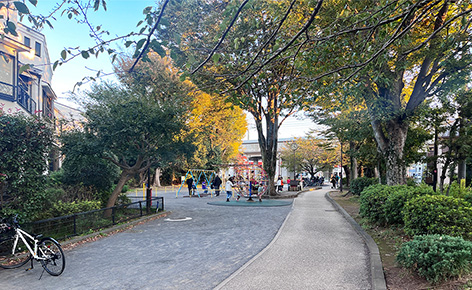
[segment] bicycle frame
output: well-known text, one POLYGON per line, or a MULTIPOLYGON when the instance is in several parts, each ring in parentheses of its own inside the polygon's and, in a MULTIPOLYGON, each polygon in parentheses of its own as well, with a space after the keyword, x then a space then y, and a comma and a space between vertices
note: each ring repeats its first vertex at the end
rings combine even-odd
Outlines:
POLYGON ((44 260, 47 258, 41 257, 40 258, 37 254, 38 248, 38 243, 39 241, 31 235, 21 229, 17 228, 16 229, 15 239, 12 251, 16 248, 16 246, 20 238, 24 243, 32 255, 33 259, 38 260, 44 260), (25 236, 31 240, 34 245, 34 251, 32 248, 30 244, 25 237, 25 236))

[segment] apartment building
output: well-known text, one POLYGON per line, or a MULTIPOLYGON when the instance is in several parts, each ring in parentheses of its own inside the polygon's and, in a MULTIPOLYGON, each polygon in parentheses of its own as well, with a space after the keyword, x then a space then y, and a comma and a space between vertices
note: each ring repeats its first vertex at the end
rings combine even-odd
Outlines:
POLYGON ((11 7, 4 7, 0 9, 0 15, 4 17, 0 21, 0 29, 1 33, 0 42, 0 109, 5 113, 13 113, 22 112, 33 115, 40 115, 54 120, 54 103, 56 96, 51 87, 51 82, 53 73, 47 48, 45 36, 37 31, 24 25, 18 21, 17 12, 11 7), (14 24, 16 28, 16 35, 4 33, 4 26, 7 25, 7 20, 10 26, 14 24), (30 65, 26 70, 22 70, 26 65, 30 65))

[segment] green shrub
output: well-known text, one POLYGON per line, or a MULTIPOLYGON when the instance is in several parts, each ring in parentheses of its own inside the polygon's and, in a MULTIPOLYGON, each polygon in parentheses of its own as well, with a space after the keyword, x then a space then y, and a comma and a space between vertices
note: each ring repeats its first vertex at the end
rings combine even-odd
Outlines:
POLYGON ((388 196, 384 206, 384 214, 386 218, 386 223, 392 225, 403 225, 403 211, 405 203, 409 200, 415 197, 428 194, 433 195, 435 194, 433 188, 427 185, 422 185, 418 186, 392 186, 390 195, 388 196))
POLYGON ((471 194, 472 194, 472 191, 470 187, 462 188, 461 187, 457 182, 458 181, 453 181, 450 186, 448 185, 445 186, 443 194, 444 193, 445 195, 450 187, 448 196, 459 197, 464 198, 464 196, 471 194))
POLYGON ((374 184, 378 184, 378 180, 377 178, 359 177, 361 178, 357 178, 351 181, 350 186, 349 188, 352 194, 355 195, 359 196, 364 189, 369 186, 374 184))
POLYGON ((67 202, 57 201, 48 212, 52 217, 56 217, 68 215, 76 213, 84 212, 102 208, 100 201, 81 201, 67 202))
POLYGON ((445 234, 453 236, 462 236, 465 238, 472 238, 472 208, 468 202, 461 198, 455 198, 450 196, 438 195, 427 195, 414 198, 406 203, 404 209, 404 216, 405 232, 410 235, 435 234, 445 234))
POLYGON ((367 218, 371 223, 386 224, 386 218, 385 214, 384 205, 387 199, 391 192, 391 186, 376 184, 377 185, 372 185, 363 190, 360 196, 360 214, 363 218, 367 218))
POLYGON ((417 271, 419 275, 424 277, 429 281, 435 283, 453 277, 455 277, 472 272, 472 242, 463 240, 462 238, 456 237, 436 235, 427 235, 423 236, 418 236, 412 241, 403 244, 397 257, 398 263, 404 267, 417 271))

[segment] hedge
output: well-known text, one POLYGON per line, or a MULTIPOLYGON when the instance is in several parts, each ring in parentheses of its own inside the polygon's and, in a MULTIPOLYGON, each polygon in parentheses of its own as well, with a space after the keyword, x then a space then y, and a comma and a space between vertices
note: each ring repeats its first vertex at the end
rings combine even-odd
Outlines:
POLYGON ((441 195, 427 195, 414 198, 406 202, 403 213, 404 215, 405 232, 410 235, 435 234, 444 234, 454 236, 461 236, 467 239, 472 239, 472 208, 469 202, 464 199, 441 195))
POLYGON ((417 272, 421 276, 425 277, 429 281, 435 283, 453 277, 457 277, 472 272, 472 242, 463 239, 459 237, 455 237, 439 235, 427 235, 423 236, 416 236, 414 240, 403 244, 397 257, 398 264, 417 272))
POLYGON ((353 180, 350 183, 349 189, 352 194, 355 195, 359 196, 363 190, 369 186, 374 184, 378 184, 378 179, 376 178, 361 177, 353 180))

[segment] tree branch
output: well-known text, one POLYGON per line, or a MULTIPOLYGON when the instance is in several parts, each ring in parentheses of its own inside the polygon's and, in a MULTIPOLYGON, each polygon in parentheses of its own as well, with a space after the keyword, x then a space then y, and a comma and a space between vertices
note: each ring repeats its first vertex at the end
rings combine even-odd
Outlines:
POLYGON ((160 13, 157 20, 155 24, 149 33, 146 41, 141 51, 135 61, 131 67, 128 72, 131 73, 134 69, 137 64, 147 49, 151 41, 151 38, 153 34, 157 29, 164 12, 167 4, 168 4, 169 0, 165 0, 165 1, 162 6, 160 13))
POLYGON ((240 13, 244 7, 249 1, 250 0, 245 0, 240 6, 237 11, 228 27, 226 29, 219 41, 212 50, 206 59, 195 69, 190 73, 193 74, 196 72, 206 64, 211 58, 221 44, 224 40, 227 34, 234 24, 240 13))

